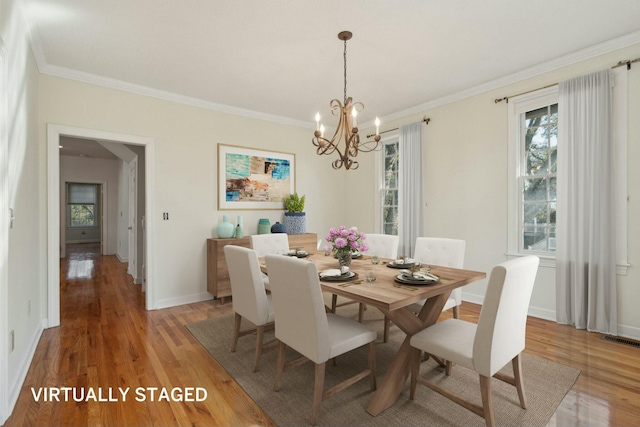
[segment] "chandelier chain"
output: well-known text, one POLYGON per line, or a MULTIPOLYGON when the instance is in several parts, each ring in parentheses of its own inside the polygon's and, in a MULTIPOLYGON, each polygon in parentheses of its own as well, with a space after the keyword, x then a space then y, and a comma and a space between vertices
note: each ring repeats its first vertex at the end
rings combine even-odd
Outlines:
POLYGON ((344 52, 343 56, 344 60, 344 103, 346 106, 347 100, 347 41, 345 38, 344 43, 344 52))

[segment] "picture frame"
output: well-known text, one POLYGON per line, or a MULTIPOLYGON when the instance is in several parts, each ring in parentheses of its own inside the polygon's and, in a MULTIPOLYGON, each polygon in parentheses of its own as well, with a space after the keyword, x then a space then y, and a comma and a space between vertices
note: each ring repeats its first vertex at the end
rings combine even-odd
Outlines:
POLYGON ((284 210, 284 199, 295 191, 295 181, 296 175, 295 154, 277 151, 259 149, 234 145, 218 144, 218 210, 284 210))

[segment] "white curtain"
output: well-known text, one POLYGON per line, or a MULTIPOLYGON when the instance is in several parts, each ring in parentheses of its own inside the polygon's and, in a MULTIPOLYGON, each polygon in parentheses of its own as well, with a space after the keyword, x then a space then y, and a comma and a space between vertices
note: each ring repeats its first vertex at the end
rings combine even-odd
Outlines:
POLYGON ((422 171, 423 121, 400 127, 399 146, 399 174, 398 178, 399 216, 398 226, 399 242, 398 255, 412 256, 416 238, 423 235, 423 212, 422 171))
POLYGON ((558 120, 557 215, 556 292, 557 323, 575 325, 576 328, 617 335, 617 324, 615 215, 614 147, 612 141, 611 95, 612 91, 612 79, 609 69, 560 83, 559 88, 558 120))

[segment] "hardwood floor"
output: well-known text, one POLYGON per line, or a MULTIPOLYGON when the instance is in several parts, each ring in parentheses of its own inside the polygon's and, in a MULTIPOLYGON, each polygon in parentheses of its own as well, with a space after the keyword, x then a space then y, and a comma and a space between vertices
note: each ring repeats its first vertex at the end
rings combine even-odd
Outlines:
MULTIPOLYGON (((115 256, 100 256, 97 245, 68 246, 67 258, 61 261, 61 326, 44 331, 14 410, 5 426, 163 425, 223 426, 260 425, 275 425, 188 332, 184 324, 232 313, 231 303, 222 304, 211 301, 154 311, 144 310, 144 295, 126 273, 126 265, 119 262, 115 256), (78 390, 102 390, 104 399, 110 389, 116 399, 120 396, 118 388, 157 387, 175 388, 204 387, 209 397, 203 402, 158 401, 157 391, 155 402, 137 401, 132 390, 126 401, 108 402, 75 402, 73 398, 48 401, 33 398, 40 388, 74 387, 78 390)), ((530 317, 528 324, 526 352, 580 369, 582 373, 548 426, 640 426, 640 349, 604 340, 598 335, 530 317)), ((460 311, 463 320, 477 321, 480 306, 464 303, 460 311)))

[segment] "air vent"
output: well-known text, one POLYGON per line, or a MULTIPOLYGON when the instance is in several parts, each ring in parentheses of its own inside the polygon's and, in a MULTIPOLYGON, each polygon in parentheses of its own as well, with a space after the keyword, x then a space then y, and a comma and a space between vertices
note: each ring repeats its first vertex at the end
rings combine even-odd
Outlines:
POLYGON ((640 342, 634 340, 607 335, 603 335, 602 339, 618 343, 640 348, 640 342))

